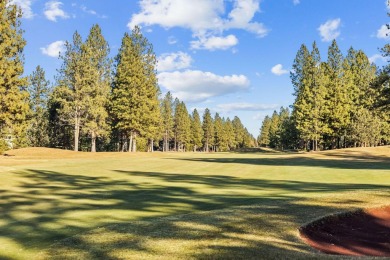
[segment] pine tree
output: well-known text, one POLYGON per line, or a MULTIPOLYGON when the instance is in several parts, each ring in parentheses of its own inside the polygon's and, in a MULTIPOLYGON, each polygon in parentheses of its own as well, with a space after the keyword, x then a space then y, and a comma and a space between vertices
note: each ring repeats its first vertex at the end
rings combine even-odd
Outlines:
POLYGON ((230 149, 229 145, 230 139, 230 131, 231 131, 227 121, 223 116, 222 121, 222 133, 223 134, 219 135, 219 147, 221 151, 229 151, 230 149))
POLYGON ((96 140, 98 137, 107 136, 109 131, 109 126, 107 122, 108 114, 107 109, 109 98, 111 82, 111 61, 108 56, 110 51, 107 41, 104 38, 101 32, 99 25, 94 25, 91 29, 89 34, 83 47, 87 64, 88 76, 89 80, 87 83, 91 89, 90 90, 89 102, 86 120, 84 125, 83 132, 87 133, 91 138, 91 151, 96 153, 96 140))
POLYGON ((243 148, 251 148, 256 147, 256 141, 252 134, 249 133, 248 129, 244 127, 244 135, 243 144, 243 148))
POLYGON ((212 140, 214 136, 214 125, 213 120, 211 116, 210 111, 208 108, 206 108, 203 115, 203 120, 202 127, 204 135, 203 136, 204 151, 206 152, 210 152, 209 147, 212 143, 212 140))
POLYGON ((258 140, 259 145, 261 146, 268 147, 270 144, 270 136, 269 136, 271 124, 271 119, 267 114, 264 119, 262 123, 262 125, 260 129, 260 134, 258 140))
POLYGON ((350 123, 350 117, 351 105, 348 90, 349 92, 349 82, 346 77, 343 77, 343 64, 344 60, 342 55, 335 40, 334 39, 328 50, 327 70, 326 73, 329 78, 327 86, 328 91, 327 102, 327 115, 325 115, 325 120, 330 129, 329 135, 330 139, 329 141, 332 147, 340 148, 341 144, 340 142, 343 136, 345 136, 348 126, 350 123))
POLYGON ((30 105, 32 113, 28 130, 28 134, 30 145, 37 147, 43 147, 49 145, 48 126, 48 106, 47 108, 48 97, 50 93, 49 82, 45 77, 45 71, 38 65, 35 70, 29 78, 29 85, 28 89, 30 96, 30 105))
POLYGON ((0 1, 0 95, 1 99, 0 104, 0 136, 1 140, 8 139, 8 145, 14 148, 27 145, 27 135, 26 135, 28 124, 26 120, 30 112, 28 98, 28 93, 26 90, 27 82, 27 78, 22 76, 24 71, 23 52, 26 42, 23 37, 23 31, 21 28, 21 21, 22 15, 21 10, 7 0, 0 1))
POLYGON ((74 148, 72 143, 74 134, 74 129, 67 121, 62 120, 63 116, 61 114, 62 102, 61 102, 64 98, 62 95, 60 88, 56 87, 50 94, 48 100, 48 128, 49 146, 55 148, 70 149, 74 148))
POLYGON ((278 113, 276 112, 278 111, 274 111, 271 118, 269 133, 270 141, 270 147, 274 148, 278 148, 280 139, 279 134, 279 130, 280 118, 278 113))
POLYGON ((199 113, 198 112, 195 108, 194 110, 191 118, 191 134, 192 132, 191 140, 194 151, 194 152, 198 150, 198 148, 202 146, 203 131, 199 113))
POLYGON ((159 103, 158 99, 159 91, 157 84, 157 78, 155 69, 156 63, 156 57, 153 51, 153 47, 141 33, 139 27, 135 27, 130 35, 126 33, 122 40, 122 45, 116 58, 116 68, 114 80, 111 109, 116 122, 116 128, 123 132, 129 139, 129 151, 136 152, 136 140, 137 136, 142 136, 148 139, 152 145, 154 137, 159 130, 160 118, 159 103))
POLYGON ((236 146, 235 135, 233 124, 229 117, 226 120, 224 128, 226 132, 226 136, 227 140, 228 150, 232 150, 235 149, 236 146))
POLYGON ((244 146, 245 130, 243 125, 239 117, 235 116, 233 120, 232 119, 232 123, 235 135, 235 139, 236 149, 239 148, 243 148, 244 146))
POLYGON ((214 131, 215 149, 213 149, 217 152, 226 150, 227 144, 226 145, 226 140, 227 138, 225 137, 224 124, 222 118, 220 117, 218 113, 216 113, 214 117, 214 131))
POLYGON ((169 151, 169 141, 171 140, 173 133, 174 122, 173 119, 173 100, 172 96, 170 92, 167 92, 161 103, 161 109, 160 107, 162 121, 163 139, 163 151, 169 151))
POLYGON ((285 132, 287 129, 283 127, 285 127, 290 118, 290 113, 288 108, 281 107, 280 109, 279 116, 279 120, 277 134, 277 148, 283 150, 288 146, 285 142, 284 136, 285 137, 286 136, 285 132))
POLYGON ((191 123, 187 108, 186 107, 184 103, 185 102, 180 102, 176 107, 175 109, 174 124, 177 141, 177 151, 185 151, 188 147, 190 143, 191 133, 191 123))
POLYGON ((354 146, 358 145, 364 147, 376 145, 380 142, 381 136, 381 120, 370 111, 368 109, 361 107, 356 112, 353 116, 352 121, 353 121, 352 126, 352 137, 354 142, 354 146))
POLYGON ((311 105, 312 94, 310 89, 310 85, 308 81, 311 77, 309 76, 308 69, 310 66, 310 59, 311 59, 309 51, 305 45, 301 45, 293 64, 293 70, 290 74, 291 81, 294 87, 294 94, 296 97, 295 101, 293 105, 293 117, 295 120, 296 127, 305 143, 309 141, 311 133, 310 128, 312 124, 311 115, 312 106, 311 105))
POLYGON ((312 148, 315 152, 319 149, 318 147, 321 137, 327 132, 327 128, 324 123, 323 116, 324 118, 324 112, 323 112, 326 108, 326 86, 327 82, 324 73, 324 67, 322 63, 319 51, 317 47, 316 42, 314 42, 312 48, 312 53, 311 51, 308 67, 310 80, 309 87, 310 85, 311 102, 309 101, 312 112, 311 117, 312 123, 309 129, 312 133, 309 135, 312 140, 312 148))
POLYGON ((58 85, 55 91, 57 100, 56 101, 60 106, 59 111, 59 115, 62 121, 69 125, 73 126, 74 130, 74 150, 79 151, 79 142, 81 130, 85 123, 90 106, 92 105, 91 96, 93 88, 90 84, 91 80, 89 60, 80 35, 77 31, 74 33, 72 43, 68 42, 65 43, 66 50, 64 54, 60 54, 60 58, 64 61, 59 71, 59 76, 57 82, 58 85))
POLYGON ((353 123, 356 122, 356 116, 358 112, 361 116, 361 109, 366 108, 371 109, 376 98, 377 93, 371 85, 375 78, 376 71, 376 67, 369 62, 368 58, 363 51, 356 51, 351 47, 348 51, 348 53, 343 63, 343 77, 344 87, 348 89, 350 104, 350 118, 355 120, 349 122, 350 123, 347 128, 347 134, 345 142, 346 145, 352 141, 351 132, 354 128, 353 123))
POLYGON ((323 112, 325 108, 325 97, 326 93, 325 84, 325 80, 323 72, 324 67, 322 65, 319 51, 315 42, 314 42, 310 53, 304 45, 301 48, 297 55, 293 67, 298 69, 290 75, 295 86, 295 91, 296 99, 293 106, 293 113, 297 128, 298 129, 303 140, 312 142, 311 146, 313 150, 317 150, 319 141, 321 137, 325 132, 323 118, 323 112))
POLYGON ((296 128, 295 121, 293 117, 289 115, 289 118, 282 121, 280 125, 280 140, 281 148, 284 149, 291 149, 295 150, 299 148, 299 134, 297 129, 296 128))
POLYGON ((390 44, 386 44, 381 50, 382 54, 387 60, 387 64, 382 69, 378 71, 378 75, 377 76, 371 85, 372 93, 373 91, 375 97, 374 100, 373 108, 381 119, 382 123, 381 132, 383 144, 390 144, 390 44))

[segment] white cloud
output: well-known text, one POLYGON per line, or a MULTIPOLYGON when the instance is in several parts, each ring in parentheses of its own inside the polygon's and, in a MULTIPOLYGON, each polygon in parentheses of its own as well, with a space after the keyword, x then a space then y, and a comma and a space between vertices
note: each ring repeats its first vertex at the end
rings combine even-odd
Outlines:
MULTIPOLYGON (((234 4, 232 10, 227 14, 224 0, 199 0, 195 1, 191 0, 140 0, 140 7, 141 11, 132 16, 128 26, 131 30, 136 25, 141 25, 145 26, 158 25, 165 28, 180 27, 191 30, 195 39, 196 37, 199 46, 204 46, 201 41, 216 40, 233 40, 232 35, 223 38, 224 32, 233 29, 241 29, 255 34, 260 37, 267 36, 268 30, 262 23, 254 22, 253 19, 256 13, 260 11, 260 0, 234 0, 234 4)), ((232 41, 228 44, 232 45, 232 41)))
POLYGON ((204 101, 210 98, 247 90, 250 83, 247 77, 243 75, 238 75, 222 76, 214 74, 210 72, 206 72, 195 70, 188 70, 183 72, 163 72, 158 74, 159 84, 173 93, 173 95, 184 101, 190 101, 195 102, 204 101))
POLYGON ((282 76, 281 75, 289 73, 289 71, 284 69, 283 68, 282 64, 279 64, 275 65, 275 66, 271 68, 271 72, 276 75, 278 76, 282 76))
POLYGON ((97 15, 97 12, 95 10, 89 9, 84 5, 81 5, 80 8, 83 12, 93 15, 97 15))
POLYGON ((157 70, 161 72, 164 71, 169 71, 176 70, 185 69, 190 67, 193 60, 192 60, 191 56, 186 53, 182 52, 178 52, 174 53, 167 53, 163 54, 158 57, 157 70))
MULTIPOLYGON (((96 16, 96 17, 104 19, 108 17, 106 15, 102 15, 98 14, 95 10, 92 9, 88 9, 85 5, 81 5, 80 8, 82 11, 88 14, 96 16)), ((74 7, 78 5, 76 4, 72 4, 73 7, 74 5, 74 7)))
POLYGON ((191 1, 193 0, 157 0, 155 1, 145 0, 140 1, 141 12, 133 15, 128 25, 131 30, 136 25, 159 25, 166 28, 179 27, 188 28, 195 32, 209 29, 212 27, 215 29, 221 26, 222 22, 219 16, 223 11, 223 0, 214 1, 204 0, 191 1))
POLYGON ((169 38, 168 36, 168 44, 172 45, 177 43, 178 41, 174 36, 170 36, 169 38))
POLYGON ((388 25, 382 25, 378 30, 376 36, 377 38, 382 39, 389 39, 390 37, 390 31, 387 26, 388 25))
POLYGON ((329 20, 323 24, 322 23, 318 29, 319 33, 320 31, 321 40, 325 42, 327 42, 332 41, 332 40, 337 38, 340 34, 339 28, 341 24, 341 20, 340 18, 336 18, 338 19, 329 20))
POLYGON ((44 13, 47 19, 48 19, 55 22, 57 21, 57 17, 64 19, 70 18, 69 17, 69 16, 66 12, 61 9, 61 7, 63 4, 62 2, 56 1, 50 1, 45 4, 45 9, 44 13))
POLYGON ((296 5, 300 4, 300 0, 293 0, 293 4, 296 5))
POLYGON ((390 11, 390 1, 388 0, 386 0, 385 3, 386 6, 388 11, 390 11))
POLYGON ((11 4, 13 4, 19 6, 21 9, 23 14, 23 18, 29 19, 33 18, 35 14, 33 12, 31 7, 32 3, 32 0, 12 0, 8 3, 11 4))
POLYGON ((259 36, 259 37, 263 37, 267 35, 268 31, 265 26, 261 23, 251 22, 254 17, 256 13, 260 11, 260 0, 236 0, 234 3, 234 7, 228 16, 229 16, 230 20, 225 21, 225 25, 224 26, 226 30, 231 29, 243 29, 253 33, 259 36))
POLYGON ((65 42, 63 41, 57 41, 45 46, 47 47, 40 48, 43 54, 47 55, 51 57, 58 57, 60 52, 64 52, 65 50, 65 42))
POLYGON ((274 104, 269 105, 263 104, 258 104, 242 102, 243 103, 230 103, 217 105, 217 108, 225 112, 236 111, 257 111, 272 110, 278 108, 278 105, 274 104))
POLYGON ((369 58, 369 62, 372 63, 376 63, 379 59, 379 61, 386 62, 386 58, 379 54, 376 54, 370 57, 369 58))
POLYGON ((225 37, 212 36, 207 38, 208 37, 201 37, 196 41, 191 41, 191 48, 194 49, 200 49, 215 50, 219 49, 220 50, 225 50, 230 48, 238 44, 238 39, 233 35, 229 35, 225 37))

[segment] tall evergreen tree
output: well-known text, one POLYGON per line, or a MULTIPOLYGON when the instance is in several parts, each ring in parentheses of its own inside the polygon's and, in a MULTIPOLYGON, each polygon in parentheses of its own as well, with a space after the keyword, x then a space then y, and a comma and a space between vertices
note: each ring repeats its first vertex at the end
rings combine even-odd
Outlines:
POLYGON ((198 111, 195 109, 194 108, 191 119, 191 130, 192 136, 191 138, 192 144, 194 151, 197 151, 200 146, 201 148, 202 144, 203 132, 202 125, 198 111))
POLYGON ((305 142, 312 141, 312 150, 317 150, 319 140, 324 132, 323 112, 326 108, 325 103, 325 99, 326 91, 325 86, 324 67, 321 61, 320 54, 316 44, 314 41, 310 54, 304 44, 298 52, 293 67, 298 69, 291 74, 291 78, 295 88, 296 99, 293 106, 293 114, 296 121, 296 126, 299 131, 302 138, 305 142))
POLYGON ((276 112, 278 111, 274 111, 271 118, 269 134, 270 140, 270 147, 274 148, 278 148, 280 138, 279 135, 279 130, 280 118, 278 113, 276 112))
POLYGON ((323 119, 324 117, 324 111, 326 108, 326 88, 327 80, 324 73, 325 68, 321 60, 320 54, 316 44, 314 41, 312 48, 308 66, 309 78, 309 83, 311 98, 309 107, 312 109, 311 118, 312 122, 311 122, 309 130, 312 133, 308 135, 312 141, 312 149, 317 152, 318 148, 319 142, 323 134, 327 132, 327 129, 323 119))
POLYGON ((29 107, 27 87, 27 78, 22 76, 24 71, 24 62, 23 52, 26 42, 23 37, 23 31, 21 28, 21 22, 22 14, 21 10, 7 0, 0 1, 0 95, 1 99, 0 104, 0 136, 1 140, 8 139, 8 144, 14 148, 26 145, 27 141, 26 135, 28 124, 26 119, 30 112, 29 107))
POLYGON ((60 114, 62 109, 62 104, 61 100, 63 100, 62 94, 59 87, 55 87, 50 94, 48 100, 48 128, 49 146, 55 148, 70 149, 74 148, 73 144, 74 128, 68 122, 63 120, 63 116, 60 114))
POLYGON ((376 145, 380 142, 381 136, 381 120, 370 111, 367 108, 361 107, 354 114, 352 120, 353 121, 352 126, 352 137, 354 142, 354 146, 360 146, 364 147, 369 146, 376 145))
POLYGON ((296 97, 295 101, 293 105, 293 118, 296 120, 295 123, 301 137, 305 143, 309 141, 311 132, 309 129, 312 124, 310 117, 312 108, 310 102, 312 96, 308 82, 309 76, 308 69, 307 69, 310 65, 310 53, 306 46, 303 43, 298 51, 293 63, 293 69, 290 75, 291 80, 294 87, 294 94, 296 97))
POLYGON ((227 148, 227 141, 226 132, 224 129, 224 123, 222 119, 217 112, 214 117, 214 140, 215 148, 214 150, 218 152, 219 151, 225 151, 227 148))
POLYGON ((79 141, 81 129, 85 123, 85 119, 88 113, 89 106, 91 105, 91 100, 90 96, 91 92, 91 88, 89 84, 88 65, 89 67, 88 61, 86 58, 86 53, 83 49, 83 43, 80 34, 76 31, 73 35, 73 42, 66 42, 65 46, 66 48, 65 53, 61 53, 60 58, 64 61, 59 71, 59 76, 57 80, 58 85, 55 90, 56 101, 59 105, 59 115, 62 121, 69 125, 73 126, 74 130, 74 150, 79 151, 79 141))
POLYGON ((329 140, 331 146, 339 148, 341 147, 341 139, 346 133, 350 120, 351 101, 349 97, 349 83, 343 75, 343 64, 344 60, 342 55, 335 40, 334 39, 328 50, 327 71, 326 73, 329 78, 327 86, 328 91, 327 102, 327 115, 325 116, 325 120, 330 129, 329 140))
POLYGON ((230 131, 232 131, 229 126, 228 123, 227 119, 223 118, 222 119, 222 133, 219 137, 219 147, 221 151, 229 151, 230 149, 230 145, 229 147, 230 141, 230 131))
POLYGON ((204 151, 207 152, 209 152, 210 145, 212 144, 212 140, 214 136, 214 125, 213 120, 211 116, 210 111, 208 108, 206 108, 203 115, 203 120, 202 127, 204 135, 203 136, 204 151))
POLYGON ((163 151, 169 151, 169 141, 171 140, 173 133, 174 122, 173 117, 173 98, 170 92, 167 92, 161 103, 161 110, 160 108, 162 121, 163 139, 163 151))
POLYGON ((176 106, 175 111, 174 123, 175 128, 175 132, 177 140, 177 151, 185 151, 188 147, 190 143, 191 133, 191 123, 187 108, 186 107, 184 103, 185 102, 181 102, 176 106))
POLYGON ((137 136, 142 136, 149 139, 153 143, 153 137, 159 129, 159 125, 160 115, 158 98, 159 90, 157 84, 157 78, 155 69, 156 63, 156 57, 153 51, 153 47, 146 38, 142 35, 139 27, 135 27, 130 35, 126 33, 122 40, 122 45, 116 58, 116 67, 112 95, 112 113, 116 120, 116 127, 126 135, 129 139, 129 151, 136 151, 136 140, 137 136))
POLYGON ((264 119, 262 123, 262 125, 260 129, 260 134, 258 140, 259 145, 261 146, 268 147, 270 144, 270 135, 269 137, 271 124, 271 119, 267 114, 264 119))
POLYGON ((236 147, 234 148, 242 148, 244 147, 245 129, 239 117, 237 116, 236 115, 232 121, 232 124, 234 129, 235 137, 235 141, 236 147))
POLYGON ((232 150, 235 149, 236 145, 235 134, 233 124, 229 117, 228 117, 225 122, 225 128, 224 126, 226 133, 228 148, 228 150, 232 150))
POLYGON ((28 130, 28 134, 30 145, 37 147, 43 147, 49 145, 48 126, 48 97, 50 93, 49 82, 45 77, 45 71, 38 65, 35 70, 29 78, 29 85, 28 89, 30 96, 30 105, 32 113, 28 130))
POLYGON ((290 117, 290 113, 288 108, 281 107, 280 110, 279 114, 279 118, 277 134, 277 148, 284 150, 286 147, 286 145, 283 139, 284 138, 286 129, 284 129, 284 126, 286 126, 286 122, 289 121, 290 117))
POLYGON ((107 108, 109 100, 111 81, 111 61, 108 56, 110 51, 109 46, 107 42, 102 35, 100 25, 94 25, 91 29, 83 48, 87 65, 86 69, 90 72, 86 75, 89 78, 87 83, 91 89, 90 90, 90 95, 88 101, 92 103, 88 105, 88 109, 83 131, 91 137, 91 151, 96 153, 96 140, 98 137, 107 136, 109 131, 109 126, 107 121, 108 115, 107 108))

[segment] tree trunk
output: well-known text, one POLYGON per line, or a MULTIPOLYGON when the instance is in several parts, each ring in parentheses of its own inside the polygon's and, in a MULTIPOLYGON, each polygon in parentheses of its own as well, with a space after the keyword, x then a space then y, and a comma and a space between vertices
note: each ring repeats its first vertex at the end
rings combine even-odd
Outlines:
POLYGON ((136 141, 136 137, 134 137, 133 141, 133 145, 132 152, 136 152, 137 150, 136 141))
POLYGON ((166 144, 167 142, 167 131, 165 131, 163 141, 163 152, 166 152, 167 150, 166 144))
POLYGON ((129 145, 128 152, 132 152, 133 144, 134 140, 133 139, 133 132, 130 133, 129 145))
POLYGON ((155 140, 151 139, 151 152, 154 152, 154 141, 155 140))
POLYGON ((78 151, 79 149, 79 139, 80 127, 80 123, 79 119, 76 114, 75 119, 75 124, 74 141, 74 151, 78 151))
POLYGON ((168 152, 169 152, 169 145, 168 134, 168 130, 166 130, 165 137, 165 144, 164 142, 165 147, 165 151, 168 152))
POLYGON ((95 132, 92 132, 91 137, 91 152, 96 152, 96 136, 95 132))

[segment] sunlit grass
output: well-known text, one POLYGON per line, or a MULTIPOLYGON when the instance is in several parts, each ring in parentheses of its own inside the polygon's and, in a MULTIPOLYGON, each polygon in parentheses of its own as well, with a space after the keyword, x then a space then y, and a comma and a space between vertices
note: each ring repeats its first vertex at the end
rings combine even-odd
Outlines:
POLYGON ((289 256, 298 258, 313 257, 313 251, 299 240, 297 229, 302 224, 326 214, 362 207, 373 207, 390 203, 390 147, 380 147, 301 154, 265 153, 152 153, 103 153, 91 154, 40 148, 24 149, 8 152, 10 156, 0 157, 0 258, 23 259, 34 257, 49 258, 75 257, 80 259, 137 258, 257 258, 262 255, 275 258, 289 256))

